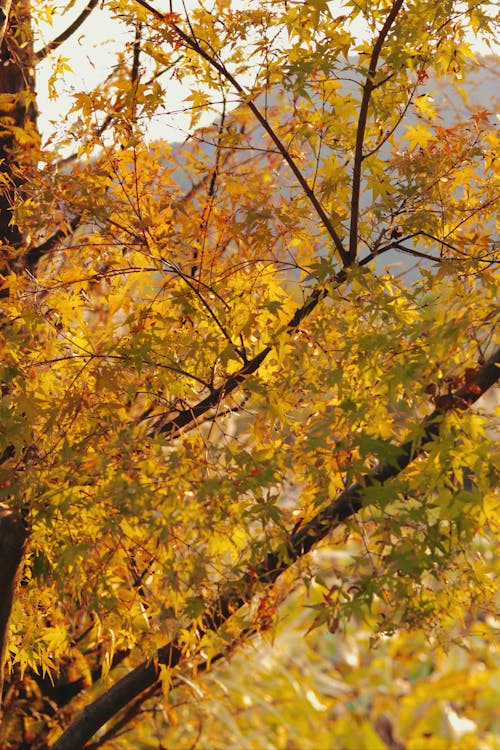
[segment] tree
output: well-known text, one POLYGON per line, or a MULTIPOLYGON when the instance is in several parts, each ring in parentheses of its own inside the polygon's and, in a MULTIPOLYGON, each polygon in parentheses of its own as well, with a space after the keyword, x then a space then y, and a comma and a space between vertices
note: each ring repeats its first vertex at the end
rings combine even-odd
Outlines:
MULTIPOLYGON (((468 34, 492 38, 489 3, 382 0, 373 3, 257 2, 234 8, 221 0, 188 12, 161 12, 144 0, 105 3, 132 33, 109 75, 93 92, 75 91, 71 123, 42 143, 36 127, 35 66, 50 54, 53 60, 52 91, 69 66, 59 49, 97 9, 93 0, 47 45, 37 44, 39 22, 73 10, 21 0, 11 6, 2 45, 1 96, 2 383, 0 632, 6 651, 2 748, 152 747, 214 745, 210 719, 201 740, 183 709, 186 691, 199 689, 203 674, 231 668, 248 643, 281 636, 283 611, 319 640, 325 625, 338 641, 354 626, 408 654, 408 644, 428 639, 431 654, 454 642, 485 654, 494 637, 498 465, 491 408, 483 398, 499 378, 500 349, 496 348, 495 150, 498 139, 488 109, 463 104, 454 123, 445 124, 429 90, 431 78, 457 89, 472 58, 468 34), (148 123, 164 114, 168 82, 176 77, 188 84, 193 134, 182 146, 147 140, 148 123), (415 262, 417 274, 390 270, 386 258, 415 262), (213 112, 215 126, 196 129, 201 112, 213 112), (305 625, 301 595, 314 610, 305 625)), ((405 747, 441 730, 415 727, 372 707, 356 730, 333 713, 330 730, 348 747, 350 735, 371 747, 405 747)), ((475 728, 492 748, 490 698, 494 686, 476 681, 470 691, 485 698, 468 719, 447 692, 446 716, 459 741, 475 728)), ((288 745, 276 735, 273 747, 288 745)))

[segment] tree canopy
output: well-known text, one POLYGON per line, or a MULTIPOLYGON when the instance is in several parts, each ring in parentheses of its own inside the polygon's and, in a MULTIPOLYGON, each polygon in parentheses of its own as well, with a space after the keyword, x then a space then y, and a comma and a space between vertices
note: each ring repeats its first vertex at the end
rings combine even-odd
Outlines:
POLYGON ((494 3, 450 0, 295 1, 169 3, 167 8, 142 0, 90 1, 85 5, 3 0, 0 30, 0 296, 1 314, 0 493, 0 642, 4 663, 1 748, 255 748, 379 750, 498 748, 498 560, 498 428, 493 389, 499 378, 497 196, 498 134, 490 104, 473 99, 468 76, 483 76, 497 58, 476 58, 472 38, 492 44, 494 3), (105 11, 127 37, 114 45, 115 61, 95 88, 72 88, 70 113, 41 134, 38 127, 37 67, 50 60, 49 96, 56 99, 71 69, 71 50, 105 11), (169 85, 181 81, 191 122, 183 144, 156 138, 162 122, 170 122, 169 85), (46 26, 63 18, 62 31, 46 39, 46 26))

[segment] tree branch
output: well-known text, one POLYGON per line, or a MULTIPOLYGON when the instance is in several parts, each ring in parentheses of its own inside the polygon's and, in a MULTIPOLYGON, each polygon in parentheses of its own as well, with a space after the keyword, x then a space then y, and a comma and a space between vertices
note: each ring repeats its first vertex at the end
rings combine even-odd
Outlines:
POLYGON ((363 158, 363 148, 369 105, 372 93, 375 87, 374 83, 379 57, 387 35, 405 0, 395 0, 393 6, 386 19, 373 48, 366 79, 363 88, 363 93, 358 120, 354 158, 352 184, 351 207, 350 213, 351 219, 348 258, 348 264, 354 263, 357 255, 357 248, 360 202, 362 166, 363 158))
POLYGON ((206 61, 226 79, 242 98, 243 103, 247 106, 276 146, 283 159, 288 165, 331 238, 344 267, 350 266, 349 256, 329 217, 290 153, 274 130, 265 116, 260 110, 239 82, 230 72, 223 63, 206 51, 195 38, 191 37, 176 24, 144 0, 134 0, 148 11, 158 20, 168 23, 177 36, 191 49, 206 61))
MULTIPOLYGON (((446 408, 438 408, 421 423, 421 439, 417 442, 411 440, 401 445, 397 457, 365 475, 363 479, 342 492, 314 517, 289 536, 287 541, 268 554, 259 566, 252 568, 238 580, 228 585, 226 592, 214 603, 207 607, 202 623, 197 632, 200 637, 205 633, 217 631, 233 614, 252 599, 257 590, 274 583, 278 577, 342 523, 361 509, 366 488, 380 485, 397 476, 424 451, 427 445, 438 435, 443 416, 451 410, 468 408, 500 379, 500 347, 486 364, 477 371, 476 375, 455 392, 446 403, 446 408)), ((132 670, 86 707, 52 746, 52 750, 80 750, 95 733, 119 711, 125 707, 158 681, 159 675, 158 665, 165 665, 171 668, 179 665, 183 657, 181 646, 175 641, 166 644, 158 650, 155 658, 144 662, 132 670)))
POLYGON ((99 2, 99 0, 89 0, 87 5, 80 14, 70 26, 53 40, 34 55, 36 61, 39 62, 46 58, 47 56, 73 35, 75 31, 77 31, 99 2))
MULTIPOLYGON (((268 345, 254 357, 246 362, 238 371, 229 376, 218 388, 214 388, 204 399, 182 411, 173 419, 159 426, 154 426, 147 434, 151 437, 157 434, 175 435, 183 428, 217 406, 223 398, 233 391, 251 375, 256 372, 273 349, 273 345, 268 345)), ((304 318, 308 316, 317 305, 328 294, 325 289, 316 287, 308 299, 295 313, 288 323, 287 328, 289 333, 293 332, 304 318)), ((338 285, 346 279, 346 273, 342 270, 334 280, 338 285)))
POLYGON ((133 58, 131 72, 131 82, 134 88, 138 86, 140 74, 140 57, 141 47, 142 27, 142 23, 138 22, 136 26, 133 48, 133 58))
MULTIPOLYGON (((66 229, 59 229, 40 245, 30 248, 25 254, 23 258, 25 267, 31 270, 34 268, 42 257, 50 252, 56 247, 59 242, 67 237, 69 233, 66 229)), ((81 214, 72 219, 69 224, 69 229, 74 232, 81 222, 82 217, 81 214)))
MULTIPOLYGON (((250 376, 256 372, 275 347, 268 345, 251 359, 247 360, 239 370, 228 376, 220 386, 212 389, 206 397, 197 403, 181 411, 171 420, 162 423, 161 418, 147 433, 148 438, 160 434, 171 436, 177 434, 180 430, 194 422, 201 416, 217 406, 223 398, 232 392, 250 376)), ((327 296, 328 290, 318 286, 312 292, 304 304, 296 310, 286 327, 289 334, 294 332, 303 320, 315 309, 319 302, 327 296)), ((375 258, 391 249, 399 247, 397 240, 368 255, 359 262, 359 266, 365 266, 375 258)), ((347 271, 342 269, 332 280, 337 287, 347 279, 347 271)), ((415 237, 417 233, 408 237, 415 237)))

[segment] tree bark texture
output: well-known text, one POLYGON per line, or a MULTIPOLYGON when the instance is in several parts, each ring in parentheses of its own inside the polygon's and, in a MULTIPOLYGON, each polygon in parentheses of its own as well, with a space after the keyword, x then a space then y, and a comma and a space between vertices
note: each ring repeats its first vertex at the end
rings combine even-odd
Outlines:
POLYGON ((3 689, 3 668, 5 661, 5 653, 8 630, 8 625, 18 573, 23 556, 24 547, 27 535, 25 525, 20 513, 0 503, 0 667, 0 697, 3 689))
MULTIPOLYGON (((32 66, 32 47, 29 2, 23 0, 13 3, 0 0, 0 94, 2 105, 0 109, 0 176, 1 180, 0 199, 0 282, 2 274, 8 273, 22 253, 22 232, 13 222, 12 206, 22 188, 23 181, 20 155, 23 147, 16 135, 16 128, 26 129, 35 133, 36 125, 36 109, 33 103, 34 81, 34 70, 32 66)), ((5 504, 0 504, 0 698, 2 693, 5 656, 9 621, 18 573, 22 562, 27 532, 21 513, 5 504)), ((1 462, 7 461, 13 454, 12 448, 8 447, 1 457, 1 462)), ((0 296, 6 296, 9 291, 1 290, 0 296)), ((3 391, 7 387, 0 384, 3 391)))
POLYGON ((0 175, 2 179, 2 188, 0 194, 0 271, 6 271, 17 262, 17 257, 22 251, 23 238, 21 229, 13 222, 13 207, 22 189, 23 175, 21 156, 29 147, 16 136, 16 128, 35 136, 36 132, 36 107, 34 103, 35 77, 29 1, 21 0, 12 5, 0 49, 0 95, 2 99, 0 110, 0 175))
MULTIPOLYGON (((209 607, 203 621, 203 629, 199 629, 198 634, 216 630, 240 608, 251 600, 257 587, 275 582, 279 576, 342 523, 362 509, 365 488, 379 486, 396 477, 419 456, 438 435, 443 418, 451 410, 466 410, 500 380, 500 349, 497 349, 486 364, 467 382, 453 394, 442 408, 438 408, 422 421, 421 442, 409 441, 401 446, 396 457, 365 476, 363 482, 354 484, 336 497, 312 519, 290 535, 284 551, 283 546, 267 555, 259 566, 231 585, 226 594, 209 607)), ((81 750, 97 731, 114 717, 133 700, 159 681, 158 665, 178 666, 182 659, 182 650, 177 642, 170 642, 160 648, 155 659, 144 662, 136 667, 83 709, 67 729, 52 746, 52 750, 81 750)))

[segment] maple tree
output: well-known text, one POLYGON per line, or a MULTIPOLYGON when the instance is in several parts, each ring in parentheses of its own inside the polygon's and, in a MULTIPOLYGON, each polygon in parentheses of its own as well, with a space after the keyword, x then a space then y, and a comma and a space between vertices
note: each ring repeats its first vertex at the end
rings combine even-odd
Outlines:
POLYGON ((3 748, 252 747, 317 747, 335 737, 343 748, 416 748, 431 737, 434 747, 494 747, 498 658, 490 648, 497 632, 498 464, 491 390, 499 376, 497 249, 494 230, 498 137, 488 108, 468 105, 465 93, 453 123, 445 123, 432 95, 435 80, 458 91, 474 58, 468 35, 492 39, 491 3, 422 1, 310 2, 201 3, 189 12, 171 2, 167 13, 144 0, 105 2, 106 9, 131 32, 107 77, 92 91, 75 91, 69 119, 42 140, 37 128, 36 67, 49 56, 52 61, 51 95, 72 65, 59 49, 100 11, 93 0, 74 18, 72 4, 2 2, 0 89, 1 393, 0 634, 5 663, 1 744, 3 748), (166 116, 169 81, 184 81, 192 133, 182 146, 148 138, 150 124, 166 116), (69 19, 64 32, 41 45, 40 25, 59 15, 69 19), (200 116, 209 112, 215 125, 200 127, 200 116))

